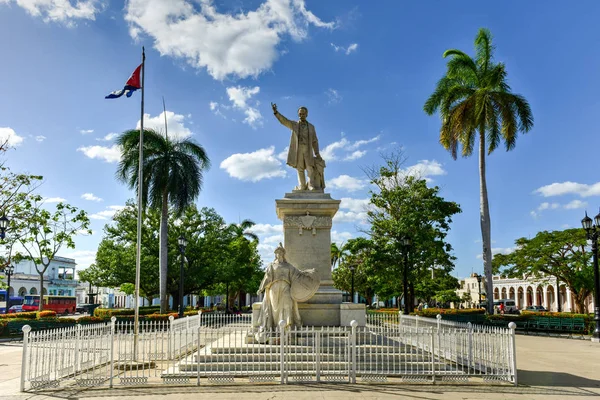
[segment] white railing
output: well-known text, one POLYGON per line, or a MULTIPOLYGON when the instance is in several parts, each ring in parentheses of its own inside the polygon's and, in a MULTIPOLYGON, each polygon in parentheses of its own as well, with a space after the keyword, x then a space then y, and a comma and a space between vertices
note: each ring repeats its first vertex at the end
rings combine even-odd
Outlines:
POLYGON ((155 322, 146 325, 136 337, 126 324, 113 322, 96 328, 84 327, 31 332, 28 326, 23 327, 24 334, 21 390, 65 385, 94 386, 168 384, 199 384, 203 381, 215 383, 229 383, 243 378, 251 382, 330 381, 347 382, 366 381, 382 381, 393 378, 408 382, 467 381, 473 378, 489 381, 502 381, 516 383, 514 329, 467 327, 438 320, 379 315, 367 317, 367 326, 361 327, 353 320, 351 327, 301 327, 260 331, 252 327, 250 315, 227 315, 206 313, 184 319, 155 322))

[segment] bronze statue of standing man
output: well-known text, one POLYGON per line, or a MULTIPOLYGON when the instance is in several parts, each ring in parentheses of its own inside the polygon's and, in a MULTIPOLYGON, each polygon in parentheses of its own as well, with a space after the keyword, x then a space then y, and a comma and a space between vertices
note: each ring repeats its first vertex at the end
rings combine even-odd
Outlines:
POLYGON ((297 170, 299 184, 295 190, 321 190, 325 188, 323 175, 325 164, 320 155, 318 141, 314 125, 313 125, 306 120, 308 113, 307 107, 300 107, 298 110, 299 121, 293 121, 289 120, 278 112, 276 104, 271 103, 274 114, 280 123, 288 128, 292 131, 287 160, 287 164, 297 170), (305 175, 305 170, 308 175, 308 181, 305 175))

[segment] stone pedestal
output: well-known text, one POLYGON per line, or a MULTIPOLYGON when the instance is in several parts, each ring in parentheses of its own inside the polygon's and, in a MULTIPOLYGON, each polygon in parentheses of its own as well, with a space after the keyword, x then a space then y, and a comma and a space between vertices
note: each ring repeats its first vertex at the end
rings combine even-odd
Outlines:
MULTIPOLYGON (((321 191, 295 191, 285 194, 284 198, 276 200, 276 209, 278 218, 283 221, 284 245, 287 261, 301 270, 315 269, 320 279, 320 286, 315 295, 305 303, 298 303, 298 309, 304 326, 332 326, 349 325, 351 320, 355 320, 364 326, 366 321, 366 315, 365 306, 361 304, 342 303, 342 292, 334 287, 331 272, 331 234, 332 220, 339 208, 340 200, 332 199, 330 195, 321 191)), ((255 322, 262 303, 253 303, 253 319, 255 322)))
POLYGON ((276 209, 278 218, 283 221, 284 237, 284 245, 287 261, 301 270, 315 268, 321 281, 319 289, 313 298, 309 300, 306 304, 342 304, 342 292, 334 288, 331 273, 331 234, 332 220, 339 208, 340 200, 333 200, 329 194, 324 193, 301 191, 295 191, 291 193, 286 193, 283 199, 276 200, 276 209))

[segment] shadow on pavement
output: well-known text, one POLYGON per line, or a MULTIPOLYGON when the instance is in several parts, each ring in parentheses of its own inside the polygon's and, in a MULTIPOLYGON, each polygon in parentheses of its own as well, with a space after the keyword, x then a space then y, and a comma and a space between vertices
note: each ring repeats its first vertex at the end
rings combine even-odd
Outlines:
POLYGON ((569 387, 592 388, 600 388, 600 380, 592 379, 587 378, 567 373, 547 371, 538 371, 518 370, 518 378, 519 384, 534 386, 569 387))
MULTIPOLYGON (((465 395, 469 397, 484 398, 492 392, 496 395, 504 395, 503 398, 509 398, 513 395, 544 397, 572 398, 582 396, 600 396, 600 391, 591 391, 581 387, 549 387, 538 383, 534 386, 521 386, 499 385, 495 386, 483 385, 400 385, 378 384, 316 384, 304 383, 302 384, 274 385, 270 384, 246 385, 184 387, 179 386, 136 388, 94 389, 64 388, 60 391, 52 390, 36 392, 46 399, 126 399, 144 398, 150 396, 163 396, 167 399, 194 399, 199 398, 228 399, 241 397, 254 399, 265 396, 273 399, 302 397, 302 399, 311 398, 315 399, 322 398, 319 394, 326 398, 345 399, 397 396, 420 400, 445 398, 449 396, 465 395)), ((598 385, 598 381, 574 377, 586 381, 598 385)), ((538 372, 523 371, 523 377, 530 373, 534 374, 538 372)), ((564 374, 555 375, 568 375, 561 379, 567 379, 572 375, 564 374)), ((579 386, 576 381, 570 386, 579 386)))

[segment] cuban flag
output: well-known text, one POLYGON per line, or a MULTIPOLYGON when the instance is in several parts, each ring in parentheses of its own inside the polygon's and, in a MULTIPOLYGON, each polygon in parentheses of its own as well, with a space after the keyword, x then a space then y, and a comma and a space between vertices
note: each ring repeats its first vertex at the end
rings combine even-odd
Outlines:
POLYGON ((105 99, 112 99, 121 97, 124 93, 127 97, 131 97, 133 92, 141 88, 140 80, 140 76, 142 65, 141 63, 134 71, 127 81, 123 89, 111 92, 109 95, 105 96, 105 99))

